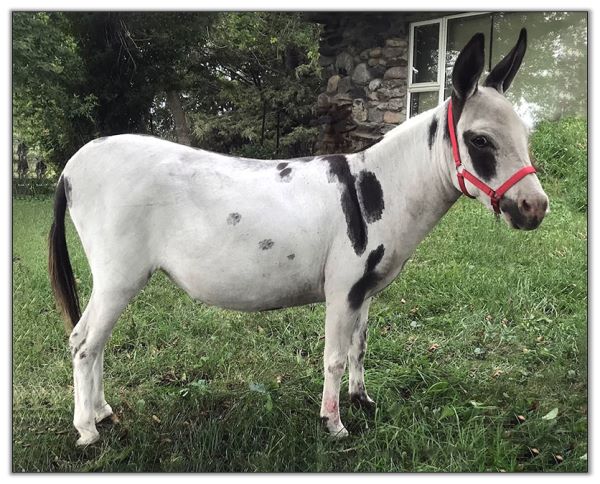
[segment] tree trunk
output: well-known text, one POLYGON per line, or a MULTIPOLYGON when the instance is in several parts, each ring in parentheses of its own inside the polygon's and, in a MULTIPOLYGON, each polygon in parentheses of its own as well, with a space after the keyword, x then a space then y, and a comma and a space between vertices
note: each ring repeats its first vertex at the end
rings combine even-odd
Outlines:
POLYGON ((280 155, 279 154, 280 138, 280 111, 278 108, 276 116, 276 156, 280 155))
POLYGON ((262 124, 261 129, 261 139, 260 143, 262 147, 264 145, 265 133, 266 118, 267 110, 267 104, 266 100, 263 100, 262 124))
POLYGON ((178 92, 174 90, 170 90, 166 92, 166 103, 168 108, 173 116, 177 140, 180 143, 186 145, 191 146, 191 138, 190 131, 181 102, 178 92))

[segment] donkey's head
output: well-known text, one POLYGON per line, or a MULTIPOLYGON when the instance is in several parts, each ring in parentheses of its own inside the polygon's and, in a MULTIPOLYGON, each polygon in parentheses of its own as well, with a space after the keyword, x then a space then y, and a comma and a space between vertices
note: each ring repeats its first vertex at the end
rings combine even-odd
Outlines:
POLYGON ((463 192, 480 200, 484 205, 502 215, 512 228, 531 230, 538 227, 548 210, 548 199, 531 165, 528 148, 528 131, 511 104, 504 96, 520 66, 526 49, 526 30, 522 29, 516 45, 492 70, 481 87, 478 82, 484 67, 484 36, 480 33, 476 34, 461 51, 456 61, 452 75, 453 90, 447 126, 451 142, 457 145, 454 155, 458 176, 453 176, 455 186, 463 192))

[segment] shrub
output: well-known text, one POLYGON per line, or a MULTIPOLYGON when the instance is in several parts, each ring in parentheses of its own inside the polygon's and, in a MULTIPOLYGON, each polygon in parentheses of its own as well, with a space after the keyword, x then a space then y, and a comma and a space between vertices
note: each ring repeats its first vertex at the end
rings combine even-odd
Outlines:
POLYGON ((587 166, 587 120, 579 118, 564 118, 557 122, 543 121, 537 127, 531 138, 531 147, 533 155, 536 160, 542 176, 549 176, 556 180, 564 197, 572 207, 579 211, 587 212, 587 185, 588 181, 587 166))

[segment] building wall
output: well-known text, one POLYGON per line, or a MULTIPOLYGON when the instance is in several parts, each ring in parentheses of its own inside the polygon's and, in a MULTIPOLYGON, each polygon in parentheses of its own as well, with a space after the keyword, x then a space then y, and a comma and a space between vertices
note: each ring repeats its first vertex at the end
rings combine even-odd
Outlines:
POLYGON ((352 152, 362 150, 380 140, 385 133, 406 119, 408 47, 408 27, 410 22, 438 17, 445 14, 439 12, 419 13, 393 12, 373 13, 324 13, 313 18, 325 25, 320 46, 320 61, 324 75, 323 91, 318 97, 317 103, 321 133, 318 148, 319 153, 352 152))

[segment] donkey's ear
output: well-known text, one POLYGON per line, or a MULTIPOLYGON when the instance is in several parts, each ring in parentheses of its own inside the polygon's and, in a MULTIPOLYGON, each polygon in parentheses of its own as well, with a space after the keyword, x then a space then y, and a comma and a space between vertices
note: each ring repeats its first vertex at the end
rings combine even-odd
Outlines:
POLYGON ((453 93, 462 103, 476 92, 479 79, 483 70, 484 64, 484 35, 481 33, 476 33, 470 40, 457 57, 453 70, 452 75, 453 93))
POLYGON ((527 33, 525 28, 522 28, 516 44, 506 57, 495 66, 486 79, 484 85, 495 88, 498 92, 503 93, 507 91, 521 64, 527 47, 527 33))

